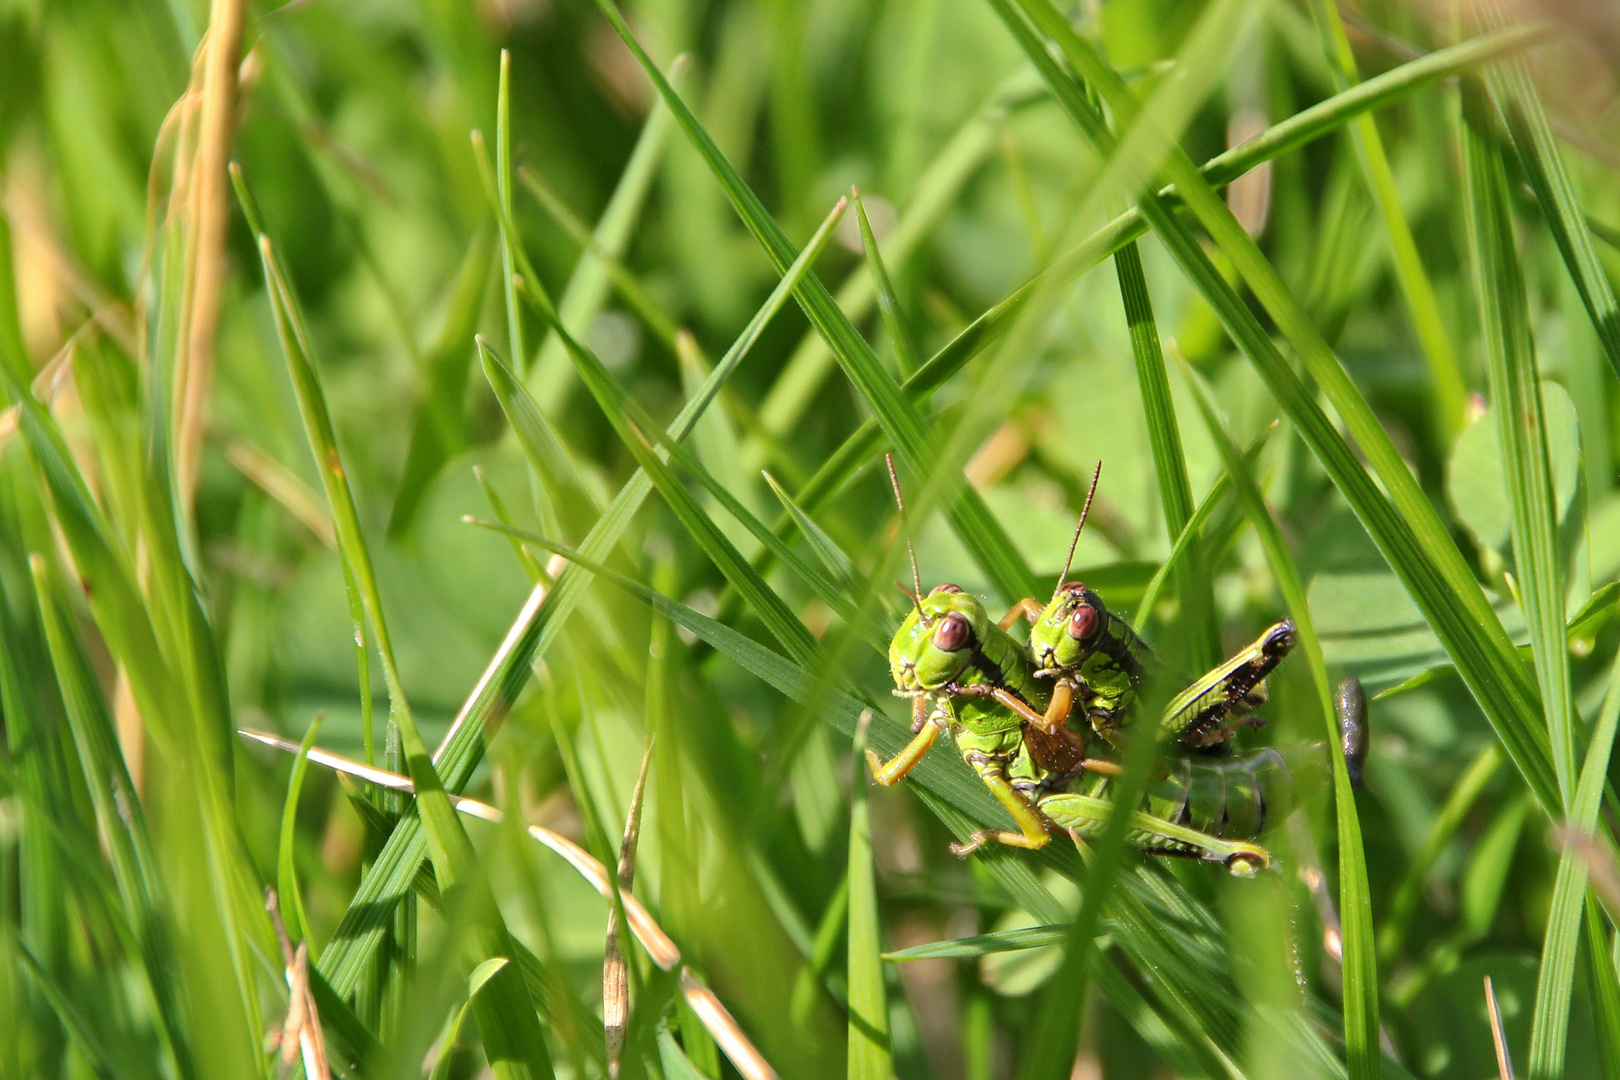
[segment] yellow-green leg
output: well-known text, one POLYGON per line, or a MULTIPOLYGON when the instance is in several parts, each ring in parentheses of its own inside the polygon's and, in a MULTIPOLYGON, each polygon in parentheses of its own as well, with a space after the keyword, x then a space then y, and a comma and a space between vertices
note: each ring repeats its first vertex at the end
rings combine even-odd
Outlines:
POLYGON ((1017 621, 1020 616, 1025 617, 1031 624, 1035 624, 1044 609, 1043 605, 1032 598, 1026 597, 1017 603, 1000 619, 998 624, 1002 630, 1008 630, 1017 621))
POLYGON ((1045 846, 1050 840, 1045 820, 1039 811, 1018 791, 1007 780, 1002 762, 982 754, 974 753, 968 756, 968 762, 976 771, 992 793, 1008 812, 1019 827, 1019 832, 991 829, 980 829, 965 843, 951 845, 951 851, 960 856, 966 856, 990 841, 1027 849, 1038 849, 1045 846))
POLYGON ((909 743, 887 763, 883 763, 874 750, 868 748, 866 752, 867 760, 875 781, 884 786, 892 786, 905 777, 924 757, 937 739, 941 730, 939 724, 925 720, 923 726, 909 743))

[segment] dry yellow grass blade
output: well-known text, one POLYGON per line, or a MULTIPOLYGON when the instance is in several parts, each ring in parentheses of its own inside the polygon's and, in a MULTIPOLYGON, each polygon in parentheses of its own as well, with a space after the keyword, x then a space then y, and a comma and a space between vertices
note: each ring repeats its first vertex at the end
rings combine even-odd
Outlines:
MULTIPOLYGON (((722 1003, 689 967, 681 967, 681 991, 689 1006, 745 1080, 777 1080, 778 1075, 722 1003)), ((619 892, 627 924, 655 964, 665 970, 674 970, 681 962, 680 950, 627 888, 619 892)), ((615 888, 606 867, 573 841, 543 826, 525 825, 528 835, 569 862, 611 905, 615 888)), ((312 747, 307 760, 391 789, 406 792, 415 790, 409 778, 370 766, 312 747)), ((460 812, 496 824, 504 822, 504 812, 481 801, 450 794, 450 803, 460 812)), ((299 746, 272 733, 242 727, 237 734, 286 752, 299 753, 299 746)))
POLYGON ((189 507, 196 480, 207 415, 207 398, 211 382, 213 349, 225 273, 224 250, 230 188, 226 169, 236 113, 238 64, 245 16, 245 0, 212 0, 208 32, 197 53, 193 83, 200 73, 201 93, 196 148, 185 208, 188 247, 187 286, 182 309, 183 332, 175 364, 177 481, 183 505, 189 507))

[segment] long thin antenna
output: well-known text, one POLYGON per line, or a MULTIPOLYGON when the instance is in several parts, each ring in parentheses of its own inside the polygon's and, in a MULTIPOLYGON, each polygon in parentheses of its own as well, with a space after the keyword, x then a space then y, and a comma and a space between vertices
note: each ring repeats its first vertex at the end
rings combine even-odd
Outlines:
POLYGON ((1094 474, 1063 568, 1058 577, 1053 596, 1054 601, 1061 591, 1069 572, 1081 533, 1084 527, 1100 478, 1102 463, 1099 459, 1094 474))
POLYGON ((922 612, 920 601, 922 591, 920 573, 906 518, 906 510, 900 484, 891 454, 886 452, 885 459, 892 487, 900 515, 901 530, 904 535, 908 554, 913 575, 915 591, 911 594, 921 618, 922 612))

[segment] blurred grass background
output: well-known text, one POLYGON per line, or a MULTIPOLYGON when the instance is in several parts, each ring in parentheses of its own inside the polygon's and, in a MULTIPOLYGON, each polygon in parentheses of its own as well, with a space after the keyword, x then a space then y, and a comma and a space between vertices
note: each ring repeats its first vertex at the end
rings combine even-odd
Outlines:
MULTIPOLYGON (((1525 1076, 1620 1074, 1611 788, 1620 520, 1616 475, 1617 18, 1604 5, 1085 0, 640 0, 623 14, 692 112, 675 116, 603 11, 583 0, 0 1, 0 356, 9 407, 0 420, 0 1077, 273 1075, 289 990, 260 891, 278 885, 294 941, 307 939, 335 1070, 373 1075, 604 1075, 603 964, 609 907, 575 871, 510 827, 468 824, 313 766, 289 787, 293 758, 236 740, 238 726, 300 739, 431 782, 411 747, 460 733, 437 778, 615 860, 645 746, 652 746, 635 890, 782 1077, 1496 1076, 1483 978, 1493 985, 1506 1047, 1525 1076), (1205 865, 1085 864, 1070 851, 954 859, 946 844, 990 805, 946 746, 902 788, 867 792, 849 738, 865 704, 885 755, 904 734, 881 653, 898 614, 898 525, 879 459, 899 452, 925 584, 955 580, 999 611, 1057 574, 1095 460, 1103 481, 1074 565, 1191 675, 1286 613, 1313 627, 1247 745, 1321 740, 1324 675, 1357 674, 1377 697, 1365 791, 1305 795, 1272 875, 1240 883, 1205 865), (684 605, 662 609, 587 576, 464 515, 543 534, 684 605), (727 378, 669 466, 648 450, 717 369, 727 378), (1221 487, 1154 612, 1136 612, 1190 513, 1221 487), (863 203, 838 217, 812 263, 837 306, 786 265, 855 186, 863 203), (1225 206, 1187 170, 1260 137, 1210 176, 1225 206), (269 248, 226 178, 235 161, 269 248), (880 963, 876 955, 940 942, 932 958, 880 963)), ((736 1072, 665 972, 623 936, 631 996, 624 1071, 675 1078, 736 1072)))

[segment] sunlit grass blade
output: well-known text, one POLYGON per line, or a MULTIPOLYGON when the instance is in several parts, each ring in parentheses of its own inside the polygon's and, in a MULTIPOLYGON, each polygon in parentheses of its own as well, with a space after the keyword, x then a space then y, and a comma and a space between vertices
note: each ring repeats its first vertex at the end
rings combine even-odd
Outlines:
POLYGON ((1068 926, 1036 926, 1016 930, 996 932, 934 942, 883 954, 884 959, 893 962, 905 962, 930 959, 954 959, 967 958, 1003 952, 1038 948, 1062 943, 1068 932, 1068 926))
POLYGON ((888 1080, 894 1072, 889 1040, 889 1012, 881 957, 880 927, 868 808, 866 796, 865 751, 869 712, 857 726, 853 754, 855 774, 849 835, 848 968, 848 1080, 888 1080))
POLYGON ((1271 511, 1241 455, 1195 375, 1188 367, 1186 371, 1203 417, 1233 484, 1237 497, 1259 537, 1272 576, 1297 629, 1299 648, 1309 665, 1321 707, 1332 770, 1339 853, 1339 904, 1343 944, 1343 1003, 1348 1072, 1351 1077, 1377 1077, 1379 1070, 1379 986, 1365 851, 1354 792, 1340 747, 1340 733, 1325 663, 1299 571, 1271 511))
MULTIPOLYGON (((1166 156, 1164 171, 1273 317, 1347 427, 1362 455, 1355 453, 1246 305, 1220 274, 1189 230, 1154 194, 1143 195, 1138 206, 1257 370, 1432 626, 1519 769, 1546 808, 1558 807, 1560 800, 1534 684, 1525 674, 1501 625, 1451 537, 1370 407, 1267 261, 1218 196, 1177 147, 1166 156), (1388 492, 1387 498, 1362 463, 1363 454, 1388 492)), ((1134 96, 1089 42, 1079 37, 1047 0, 1017 1, 1115 108, 1134 116, 1134 96)), ((991 1, 1082 131, 1100 147, 1110 146, 1110 137, 1079 84, 1057 64, 1030 26, 1002 0, 991 1)))
POLYGON ((837 544, 792 498, 769 472, 764 472, 764 477, 796 526, 805 537, 826 569, 841 583, 847 584, 853 581, 856 571, 852 560, 837 544))
POLYGON ((1530 632, 1554 770, 1566 809, 1574 787, 1576 743, 1574 712, 1564 625, 1565 595, 1561 558, 1557 542, 1558 516, 1545 435, 1546 421, 1523 274, 1516 249, 1505 168, 1492 139, 1491 117, 1478 82, 1464 81, 1464 144, 1468 177, 1467 200, 1472 273, 1511 517, 1515 577, 1530 632))
MULTIPOLYGON (((1457 356, 1451 346, 1431 280, 1398 197, 1395 178, 1374 119, 1365 113, 1348 126, 1366 180, 1383 216, 1392 252, 1392 264, 1411 320, 1428 365, 1435 393, 1434 405, 1442 442, 1448 443, 1463 426, 1466 389, 1457 356)), ((1335 0, 1312 0, 1311 10, 1323 39, 1336 91, 1343 92, 1358 81, 1355 60, 1335 0)))
MULTIPOLYGON (((916 181, 914 191, 887 241, 890 260, 898 264, 909 258, 934 228, 964 185, 973 177, 994 146, 995 138, 1011 115, 1044 96, 1039 83, 1026 69, 1008 76, 946 142, 916 181)), ((779 377, 773 383, 759 410, 760 423, 770 437, 785 438, 791 431, 820 388, 835 358, 825 339, 811 331, 793 352, 779 377)), ((877 295, 869 269, 864 265, 854 270, 835 296, 838 307, 857 323, 868 315, 877 295)))
MULTIPOLYGON (((1523 58, 1505 55, 1486 67, 1486 75, 1527 179, 1612 367, 1620 374, 1620 304, 1594 247, 1589 227, 1564 158, 1523 58)), ((1507 22, 1497 0, 1483 0, 1473 8, 1483 23, 1491 29, 1500 30, 1507 22)))
MULTIPOLYGON (((1184 527, 1175 538, 1171 550, 1146 586, 1133 618, 1133 626, 1140 634, 1151 619, 1165 583, 1180 561, 1192 547, 1203 540, 1203 530, 1210 517, 1231 489, 1232 480, 1224 471, 1198 505, 1184 527)), ((1252 465, 1276 428, 1274 423, 1260 434, 1244 452, 1245 460, 1252 465)))

